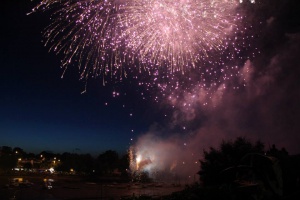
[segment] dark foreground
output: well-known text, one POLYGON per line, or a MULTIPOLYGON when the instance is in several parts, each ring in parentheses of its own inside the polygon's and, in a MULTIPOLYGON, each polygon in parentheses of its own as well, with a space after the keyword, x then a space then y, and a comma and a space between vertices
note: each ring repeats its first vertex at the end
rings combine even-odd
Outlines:
POLYGON ((81 177, 73 176, 64 176, 60 177, 56 176, 51 177, 41 176, 0 176, 0 200, 13 199, 28 199, 32 200, 61 199, 94 199, 109 200, 126 199, 131 197, 148 196, 154 199, 167 195, 177 191, 183 190, 182 186, 163 183, 152 183, 142 184, 109 182, 100 181, 96 182, 90 182, 85 180, 81 177), (12 179, 15 179, 12 184, 12 179))

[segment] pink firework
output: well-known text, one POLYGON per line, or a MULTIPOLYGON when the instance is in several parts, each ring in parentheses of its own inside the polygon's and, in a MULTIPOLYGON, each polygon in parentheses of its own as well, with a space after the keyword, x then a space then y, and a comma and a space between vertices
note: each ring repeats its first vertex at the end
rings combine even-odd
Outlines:
POLYGON ((170 71, 178 71, 197 66, 207 57, 209 52, 220 51, 226 48, 225 38, 235 24, 236 17, 235 10, 238 0, 181 0, 177 1, 167 0, 56 0, 44 0, 34 8, 33 12, 50 10, 52 22, 45 30, 44 35, 46 45, 50 46, 50 50, 65 55, 61 65, 65 68, 72 63, 78 63, 82 78, 110 73, 114 77, 127 75, 124 68, 140 66, 147 70, 156 67, 166 68, 170 71))
POLYGON ((194 0, 182 0, 178 1, 166 0, 147 0, 143 1, 135 0, 130 0, 121 9, 122 13, 120 22, 125 28, 122 34, 125 34, 126 48, 135 55, 140 62, 147 63, 147 66, 168 66, 171 71, 185 70, 186 68, 193 67, 200 61, 206 58, 209 52, 216 50, 220 51, 227 47, 224 42, 227 35, 235 24, 236 17, 234 14, 234 9, 236 6, 236 1, 194 0))

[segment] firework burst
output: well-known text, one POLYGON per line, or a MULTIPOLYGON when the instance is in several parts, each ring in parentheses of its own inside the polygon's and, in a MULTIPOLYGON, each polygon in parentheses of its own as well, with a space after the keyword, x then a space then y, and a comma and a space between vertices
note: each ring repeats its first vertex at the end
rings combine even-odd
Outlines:
POLYGON ((225 48, 223 42, 227 33, 231 30, 234 25, 235 16, 232 14, 234 6, 233 2, 223 1, 201 0, 203 1, 187 0, 174 1, 168 0, 153 0, 141 1, 133 0, 128 2, 124 8, 121 22, 126 28, 124 32, 126 40, 126 48, 135 55, 140 62, 147 63, 147 66, 168 66, 171 71, 185 70, 185 69, 196 65, 198 61, 208 56, 208 52, 214 50, 221 50, 225 48))
POLYGON ((238 2, 234 0, 182 0, 178 1, 164 0, 146 0, 142 1, 136 0, 44 0, 34 8, 33 12, 50 10, 52 22, 44 31, 45 43, 54 52, 63 54, 62 67, 66 69, 71 63, 78 63, 82 79, 91 76, 111 74, 114 78, 126 76, 126 71, 134 68, 150 70, 154 68, 165 68, 169 71, 181 71, 198 66, 201 62, 209 57, 209 52, 226 50, 225 38, 235 24, 236 17, 234 10, 238 2))

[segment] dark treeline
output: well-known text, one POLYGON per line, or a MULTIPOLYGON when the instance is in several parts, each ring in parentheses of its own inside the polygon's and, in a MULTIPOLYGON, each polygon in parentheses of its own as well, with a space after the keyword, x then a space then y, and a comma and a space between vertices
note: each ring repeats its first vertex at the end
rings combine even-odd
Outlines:
MULTIPOLYGON (((300 195, 300 155, 290 155, 285 148, 278 149, 275 145, 266 148, 264 144, 260 141, 252 142, 244 138, 239 137, 232 141, 224 141, 217 147, 211 147, 203 152, 203 156, 200 162, 200 169, 198 173, 201 179, 193 185, 189 185, 185 190, 165 197, 164 199, 180 200, 183 199, 226 199, 230 200, 249 199, 260 199, 264 200, 283 199, 299 199, 300 195)), ((129 180, 129 158, 128 154, 119 156, 117 152, 112 150, 105 151, 95 158, 88 154, 67 153, 60 154, 44 151, 38 154, 28 153, 17 147, 12 149, 12 147, 2 146, 0 150, 0 172, 4 173, 13 172, 21 169, 25 172, 52 173, 43 170, 54 169, 56 173, 69 174, 77 174, 88 175, 91 177, 103 177, 116 176, 129 180)))
POLYGON ((36 172, 50 172, 49 169, 54 169, 55 173, 75 174, 98 175, 113 176, 115 175, 122 176, 120 175, 127 176, 127 172, 129 167, 129 160, 127 154, 120 156, 117 152, 112 150, 108 150, 102 153, 96 157, 94 157, 89 154, 83 154, 71 153, 67 152, 60 154, 56 154, 49 151, 43 151, 39 154, 27 153, 21 148, 17 147, 13 148, 8 146, 2 146, 0 149, 0 172, 5 173, 15 171, 36 172))
POLYGON ((285 148, 279 149, 274 145, 266 149, 264 144, 257 140, 254 144, 247 139, 240 137, 233 141, 223 141, 218 148, 211 147, 209 150, 205 150, 203 158, 200 162, 201 164, 199 173, 203 186, 208 187, 220 187, 234 189, 239 190, 237 189, 245 188, 250 189, 250 186, 254 188, 261 193, 265 192, 268 195, 272 197, 277 196, 287 196, 300 189, 300 155, 290 155, 285 148))
POLYGON ((200 161, 200 169, 198 173, 200 176, 200 182, 189 186, 184 190, 164 198, 166 200, 196 199, 217 200, 255 200, 259 199, 264 200, 292 200, 300 199, 300 155, 290 155, 285 148, 278 149, 275 144, 266 148, 264 144, 259 141, 253 142, 241 137, 239 137, 232 141, 224 141, 217 147, 211 147, 203 152, 203 157, 200 161))

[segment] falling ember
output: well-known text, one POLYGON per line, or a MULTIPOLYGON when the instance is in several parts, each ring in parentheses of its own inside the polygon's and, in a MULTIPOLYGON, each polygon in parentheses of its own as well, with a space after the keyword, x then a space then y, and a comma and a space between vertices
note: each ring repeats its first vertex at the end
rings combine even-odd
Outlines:
POLYGON ((234 11, 239 2, 235 0, 181 0, 177 1, 165 0, 81 0, 42 0, 40 4, 35 7, 32 12, 50 10, 52 22, 44 31, 45 45, 49 46, 52 51, 63 54, 62 67, 66 68, 72 63, 77 62, 81 75, 81 79, 86 79, 90 76, 109 75, 115 78, 126 76, 126 70, 130 71, 129 66, 147 71, 154 68, 167 68, 170 72, 181 71, 195 67, 208 57, 209 52, 223 51, 227 45, 226 38, 234 26, 238 17, 234 11))

